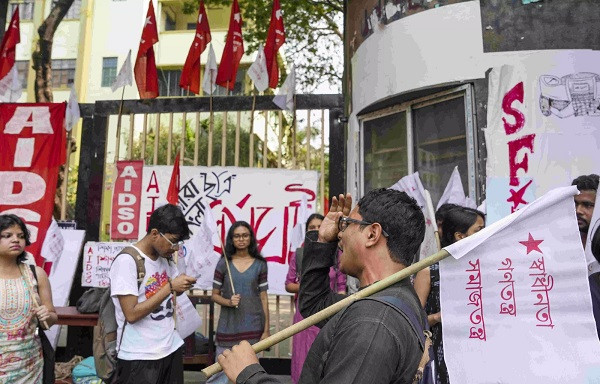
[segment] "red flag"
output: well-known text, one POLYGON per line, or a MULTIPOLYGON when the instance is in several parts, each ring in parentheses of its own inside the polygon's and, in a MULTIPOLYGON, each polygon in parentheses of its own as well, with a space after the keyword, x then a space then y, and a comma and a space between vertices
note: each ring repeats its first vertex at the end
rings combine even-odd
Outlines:
POLYGON ((156 21, 152 0, 150 0, 148 10, 143 29, 138 52, 134 68, 134 74, 139 93, 141 99, 156 98, 159 94, 158 81, 158 77, 153 46, 158 40, 156 21))
POLYGON ((279 49, 285 42, 285 33, 283 19, 279 0, 274 0, 273 5, 270 24, 264 50, 268 74, 269 74, 269 87, 274 89, 277 87, 279 78, 279 70, 277 60, 277 53, 279 49))
POLYGON ((223 52, 217 74, 216 83, 221 86, 233 90, 235 85, 236 77, 240 61, 244 53, 244 49, 241 25, 242 25, 242 19, 240 9, 237 0, 234 0, 233 2, 228 33, 225 46, 223 52))
POLYGON ((167 201, 173 205, 177 205, 178 201, 178 197, 180 186, 180 154, 178 153, 175 160, 168 190, 167 195, 167 201))
POLYGON ((211 37, 210 28, 203 1, 201 0, 200 3, 197 23, 195 36, 193 41, 182 71, 180 83, 180 88, 188 89, 195 94, 199 94, 200 90, 200 58, 202 53, 211 41, 211 37))
POLYGON ((10 23, 4 35, 0 48, 0 79, 4 78, 11 70, 15 63, 15 52, 16 46, 20 41, 20 23, 18 6, 17 8, 16 6, 10 23))

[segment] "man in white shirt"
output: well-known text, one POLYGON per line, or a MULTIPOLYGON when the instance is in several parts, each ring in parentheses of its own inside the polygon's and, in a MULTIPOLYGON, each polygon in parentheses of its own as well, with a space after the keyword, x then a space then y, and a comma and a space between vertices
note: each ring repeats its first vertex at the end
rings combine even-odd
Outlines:
POLYGON ((196 279, 177 272, 175 264, 170 260, 173 253, 178 250, 183 240, 189 239, 189 229, 184 216, 180 209, 173 205, 166 205, 156 209, 151 215, 146 236, 133 245, 144 259, 145 275, 138 288, 138 274, 134 258, 127 255, 121 255, 114 260, 110 271, 111 293, 118 325, 117 340, 118 344, 117 369, 117 384, 160 384, 183 383, 182 340, 176 331, 173 316, 173 294, 181 294, 192 287, 196 279))

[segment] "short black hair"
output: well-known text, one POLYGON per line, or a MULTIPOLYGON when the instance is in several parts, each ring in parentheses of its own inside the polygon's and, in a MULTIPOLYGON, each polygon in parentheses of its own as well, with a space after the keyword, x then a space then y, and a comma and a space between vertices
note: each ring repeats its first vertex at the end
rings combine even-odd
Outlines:
POLYGON ((588 190, 592 190, 597 191, 598 189, 600 176, 596 174, 592 174, 588 175, 582 175, 573 180, 572 185, 575 185, 579 191, 588 190))
MULTIPOLYGON (((25 223, 22 219, 17 216, 13 214, 6 214, 4 215, 0 215, 0 232, 11 227, 16 225, 20 227, 24 234, 26 247, 31 244, 30 239, 30 233, 25 223)), ((27 256, 24 250, 23 253, 17 257, 17 263, 21 263, 24 262, 27 256)))
POLYGON ((181 210, 177 206, 170 204, 166 204, 156 209, 152 214, 150 218, 147 232, 149 235, 152 229, 156 229, 163 234, 172 234, 177 236, 177 241, 187 240, 190 236, 190 231, 184 215, 181 210))
POLYGON ((596 230, 593 237, 591 241, 591 250, 593 255, 599 263, 600 261, 600 229, 596 229, 596 230))
POLYGON ((444 247, 451 245, 455 242, 454 234, 457 232, 466 233, 471 226, 475 224, 478 216, 482 218, 485 222, 485 215, 481 212, 475 209, 459 206, 453 209, 452 209, 446 213, 442 226, 442 231, 441 246, 444 247))
POLYGON ((228 260, 232 260, 232 256, 236 251, 233 241, 233 237, 235 229, 242 226, 248 229, 250 233, 250 243, 248 247, 248 252, 253 258, 261 260, 266 261, 260 253, 258 249, 257 242, 254 231, 248 223, 244 221, 235 221, 229 229, 227 235, 225 243, 225 254, 228 260))
POLYGON ((308 230, 309 223, 313 220, 316 219, 318 219, 322 221, 324 220, 324 216, 318 213, 314 213, 310 215, 306 221, 306 230, 308 230))
POLYGON ((425 221, 423 213, 416 201, 404 192, 385 188, 380 188, 369 192, 358 201, 358 212, 362 217, 366 221, 379 223, 388 234, 387 245, 392 260, 406 266, 410 265, 414 259, 424 238, 425 230, 425 221))
POLYGON ((443 223, 445 217, 448 212, 453 209, 459 207, 459 205, 451 203, 445 203, 439 207, 435 213, 435 217, 436 221, 443 223))

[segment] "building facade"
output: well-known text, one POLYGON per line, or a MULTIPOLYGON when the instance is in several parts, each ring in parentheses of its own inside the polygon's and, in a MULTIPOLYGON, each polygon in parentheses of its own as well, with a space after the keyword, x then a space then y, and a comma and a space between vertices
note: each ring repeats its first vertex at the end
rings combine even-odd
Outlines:
POLYGON ((600 35, 586 32, 600 21, 600 3, 571 0, 560 1, 442 0, 346 0, 345 5, 345 95, 348 120, 346 132, 346 184, 349 191, 359 195, 375 187, 388 187, 405 175, 418 171, 435 204, 443 192, 454 166, 458 166, 466 192, 480 203, 485 197, 487 155, 484 137, 488 96, 487 72, 490 68, 520 62, 527 56, 541 51, 560 50, 599 49, 600 35))

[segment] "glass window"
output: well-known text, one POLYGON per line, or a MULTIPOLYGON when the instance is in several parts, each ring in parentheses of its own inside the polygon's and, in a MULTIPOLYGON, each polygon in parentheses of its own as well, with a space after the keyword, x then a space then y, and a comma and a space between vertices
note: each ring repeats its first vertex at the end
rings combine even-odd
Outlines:
POLYGON ((53 87, 58 88, 66 88, 70 86, 74 83, 76 64, 76 59, 63 59, 61 60, 52 60, 52 83, 53 87))
POLYGON ((11 0, 9 5, 7 17, 8 22, 12 16, 14 10, 18 5, 19 9, 19 14, 20 20, 33 20, 34 6, 35 0, 11 0))
POLYGON ((166 14, 165 15, 165 31, 174 31, 176 28, 176 22, 174 18, 170 17, 170 15, 166 14))
MULTIPOLYGON (((81 4, 81 0, 74 0, 72 4, 68 10, 64 18, 65 19, 79 19, 80 17, 81 4)), ((53 0, 53 7, 55 6, 58 1, 59 0, 53 0)))
POLYGON ((408 173, 406 117, 406 112, 402 111, 397 113, 365 121, 363 126, 364 154, 364 191, 367 192, 376 188, 389 187, 408 173))
POLYGON ((25 89, 27 88, 27 82, 29 71, 30 66, 28 60, 25 60, 21 61, 16 61, 15 63, 17 67, 18 75, 22 88, 25 89))
POLYGON ((110 87, 114 82, 116 78, 117 74, 117 69, 118 57, 109 57, 107 58, 103 58, 102 76, 101 83, 101 87, 110 87))
POLYGON ((180 87, 179 84, 182 70, 166 70, 158 69, 159 87, 159 95, 164 97, 171 96, 183 96, 188 93, 180 87))
POLYGON ((453 99, 439 102, 422 107, 413 108, 412 112, 414 135, 414 160, 415 170, 419 172, 420 177, 425 189, 429 190, 434 204, 440 199, 447 184, 454 167, 458 166, 465 191, 468 195, 468 168, 464 96, 453 99))

